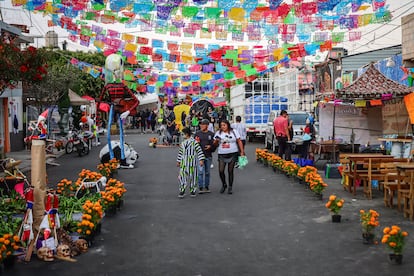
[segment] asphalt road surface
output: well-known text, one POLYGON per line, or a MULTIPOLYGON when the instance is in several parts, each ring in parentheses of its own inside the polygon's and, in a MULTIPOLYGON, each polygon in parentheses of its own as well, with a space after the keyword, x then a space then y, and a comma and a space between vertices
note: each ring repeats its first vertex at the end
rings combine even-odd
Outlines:
MULTIPOLYGON (((187 195, 184 199, 178 199, 178 169, 176 165, 177 148, 149 148, 148 139, 156 135, 128 134, 125 140, 136 149, 140 156, 135 169, 121 170, 116 177, 125 183, 127 190, 123 209, 114 216, 103 218, 102 231, 88 252, 77 257, 77 263, 56 260, 50 263, 41 262, 34 255, 29 263, 18 263, 13 270, 2 273, 6 275, 158 275, 196 276, 206 275, 410 275, 414 269, 414 258, 413 239, 408 237, 402 265, 392 265, 387 262, 388 252, 383 245, 363 245, 359 220, 359 210, 373 208, 381 214, 377 237, 380 241, 382 227, 397 224, 414 236, 414 225, 397 211, 384 207, 380 193, 376 193, 373 200, 366 200, 360 195, 354 197, 342 189, 338 179, 327 180, 330 185, 324 195, 324 200, 317 200, 309 190, 283 175, 277 174, 255 161, 255 149, 263 144, 248 143, 246 151, 250 164, 243 170, 236 170, 233 195, 219 193, 220 185, 215 154, 210 188, 212 192, 191 198, 187 195), (332 223, 330 213, 323 205, 331 192, 345 198, 341 223, 332 223)), ((94 148, 88 156, 79 157, 75 154, 62 156, 57 161, 61 166, 47 168, 49 185, 54 186, 62 178, 75 179, 82 168, 95 170, 98 163, 99 148, 94 148)))

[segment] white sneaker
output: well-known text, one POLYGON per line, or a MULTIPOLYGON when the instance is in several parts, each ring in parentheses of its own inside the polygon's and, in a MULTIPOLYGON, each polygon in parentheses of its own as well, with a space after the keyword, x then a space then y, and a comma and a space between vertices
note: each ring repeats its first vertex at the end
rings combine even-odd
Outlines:
POLYGON ((132 169, 135 167, 131 164, 126 164, 128 165, 120 165, 120 168, 123 169, 132 169))
POLYGON ((210 167, 211 169, 215 167, 214 166, 212 163, 210 167))

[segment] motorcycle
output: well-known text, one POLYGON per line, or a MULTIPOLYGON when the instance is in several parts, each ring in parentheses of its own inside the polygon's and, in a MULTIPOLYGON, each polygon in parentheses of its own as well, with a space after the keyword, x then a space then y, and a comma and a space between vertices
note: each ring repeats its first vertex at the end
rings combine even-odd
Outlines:
POLYGON ((67 154, 71 154, 73 152, 74 148, 74 142, 75 138, 77 135, 77 131, 75 130, 69 130, 69 132, 67 136, 67 142, 65 148, 66 155, 67 154))
POLYGON ((94 135, 93 132, 89 131, 80 132, 75 130, 73 130, 69 132, 69 134, 68 141, 65 149, 68 154, 72 153, 75 148, 77 152, 80 157, 84 155, 88 155, 90 150, 91 144, 92 139, 94 139, 94 135))

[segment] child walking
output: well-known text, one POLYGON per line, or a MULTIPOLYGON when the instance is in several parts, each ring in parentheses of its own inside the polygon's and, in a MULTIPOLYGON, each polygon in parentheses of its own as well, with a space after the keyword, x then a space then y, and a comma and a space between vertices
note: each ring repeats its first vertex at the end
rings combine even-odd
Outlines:
POLYGON ((191 129, 187 127, 182 130, 184 136, 184 140, 181 144, 179 150, 177 158, 177 165, 180 169, 178 178, 179 180, 179 198, 183 198, 185 194, 185 190, 188 184, 190 187, 190 191, 191 197, 196 197, 196 192, 198 179, 198 175, 197 162, 199 162, 200 166, 203 166, 205 157, 202 150, 200 145, 191 135, 191 129))

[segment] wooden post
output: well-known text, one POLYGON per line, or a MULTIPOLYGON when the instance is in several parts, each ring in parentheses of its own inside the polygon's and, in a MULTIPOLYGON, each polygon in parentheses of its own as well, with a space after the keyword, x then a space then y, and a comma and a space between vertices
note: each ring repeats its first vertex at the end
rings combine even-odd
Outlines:
MULTIPOLYGON (((33 229, 35 233, 38 233, 40 224, 44 215, 45 208, 45 204, 44 199, 45 199, 47 186, 46 181, 46 163, 45 140, 33 140, 31 148, 31 183, 34 188, 33 220, 33 229)), ((25 260, 30 262, 31 255, 33 250, 34 240, 30 243, 25 260)))

